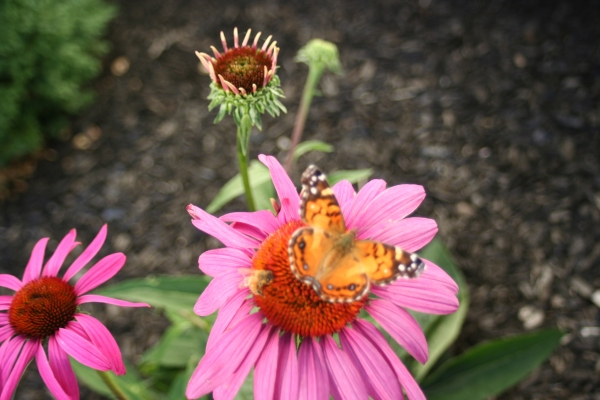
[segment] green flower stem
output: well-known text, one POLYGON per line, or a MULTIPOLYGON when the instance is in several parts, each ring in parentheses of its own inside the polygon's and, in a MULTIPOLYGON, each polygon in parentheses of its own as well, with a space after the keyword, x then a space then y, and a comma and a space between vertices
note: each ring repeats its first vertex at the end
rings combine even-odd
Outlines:
POLYGON ((308 76, 304 87, 302 96, 294 124, 292 135, 292 140, 285 165, 285 169, 289 172, 292 166, 294 151, 301 139, 312 100, 315 94, 315 91, 318 84, 324 71, 325 66, 320 63, 310 63, 308 76))
POLYGON ((99 376, 105 384, 115 397, 119 400, 130 400, 121 390, 116 384, 113 379, 112 375, 107 371, 102 371, 96 370, 99 376))
POLYGON ((249 180, 248 169, 248 152, 249 142, 252 125, 251 119, 247 113, 245 113, 242 118, 239 124, 237 124, 237 153, 240 172, 244 188, 247 204, 249 211, 255 211, 256 209, 249 180))

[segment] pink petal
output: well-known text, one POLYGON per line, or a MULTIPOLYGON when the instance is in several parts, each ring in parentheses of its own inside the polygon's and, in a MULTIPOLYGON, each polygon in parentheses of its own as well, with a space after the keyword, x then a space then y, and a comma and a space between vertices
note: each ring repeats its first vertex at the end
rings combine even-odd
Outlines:
POLYGON ((262 314, 258 313, 248 316, 221 337, 219 341, 206 353, 193 373, 188 384, 186 392, 186 396, 191 399, 198 398, 210 392, 230 379, 232 375, 242 363, 244 359, 255 342, 262 328, 262 314))
POLYGON ((386 185, 385 181, 379 179, 375 179, 368 182, 357 194, 348 208, 348 211, 345 217, 346 226, 351 229, 360 226, 357 221, 360 221, 360 217, 369 204, 381 193, 385 190, 386 185))
POLYGON ((342 210, 342 214, 345 215, 348 213, 348 209, 350 206, 356 194, 352 185, 349 181, 343 180, 332 186, 336 199, 342 210))
POLYGON ((383 287, 373 287, 372 292, 382 298, 389 300, 397 305, 421 312, 433 314, 448 314, 456 311, 459 305, 458 300, 452 292, 442 287, 438 287, 437 291, 432 291, 431 288, 423 287, 406 287, 403 285, 398 285, 398 281, 393 284, 383 287))
POLYGON ((108 330, 100 321, 93 317, 88 315, 79 313, 74 316, 86 332, 91 341, 95 346, 104 356, 110 364, 112 371, 117 375, 124 375, 126 371, 122 360, 122 356, 119 348, 113 336, 108 330))
POLYGON ((0 361, 0 389, 5 384, 14 365, 26 341, 26 340, 22 335, 18 335, 7 341, 2 344, 2 351, 0 351, 4 356, 0 361))
POLYGON ((222 242, 225 246, 239 249, 244 248, 256 248, 258 242, 239 232, 223 221, 207 213, 203 210, 193 205, 188 205, 187 209, 189 214, 193 217, 192 222, 194 226, 207 234, 216 238, 222 242))
POLYGON ((229 269, 250 268, 252 263, 251 259, 247 254, 240 250, 231 248, 221 248, 207 251, 201 254, 198 261, 199 263, 199 268, 207 275, 215 277, 223 273, 229 269))
POLYGON ((75 375, 72 369, 68 355, 58 344, 58 343, 54 337, 50 337, 48 344, 48 347, 50 366, 54 372, 54 375, 63 389, 75 399, 79 399, 79 389, 75 375))
POLYGON ((9 320, 8 314, 6 313, 0 313, 0 326, 4 326, 4 325, 8 324, 9 320))
POLYGON ((70 280, 75 275, 96 256, 96 255, 104 244, 107 234, 107 226, 108 225, 104 224, 96 236, 93 240, 87 247, 75 260, 68 269, 64 275, 63 279, 66 281, 70 280))
POLYGON ((237 212, 224 215, 219 218, 226 222, 238 222, 254 226, 261 230, 267 235, 277 230, 278 226, 277 220, 271 212, 267 210, 262 210, 254 212, 237 212))
POLYGON ((271 327, 270 335, 266 344, 256 363, 254 374, 254 395, 256 400, 269 400, 275 398, 275 387, 277 375, 279 347, 279 329, 275 327, 271 327))
POLYGON ((223 305, 231 296, 239 291, 243 278, 237 270, 229 270, 213 278, 200 296, 194 307, 194 311, 197 315, 202 316, 210 315, 223 305))
POLYGON ((111 278, 122 268, 126 261, 126 256, 122 253, 113 253, 101 259, 84 274, 75 285, 75 293, 79 296, 91 291, 111 278))
POLYGON ((296 351, 296 341, 294 335, 285 332, 279 341, 279 358, 277 364, 277 378, 275 388, 276 398, 283 399, 298 399, 299 383, 298 365, 296 351))
POLYGON ((368 238, 396 246, 410 252, 414 252, 420 249, 430 242, 438 231, 436 222, 432 219, 416 217, 412 217, 389 223, 385 226, 381 226, 371 229, 366 230, 363 234, 358 235, 359 238, 368 238))
POLYGON ((46 246, 50 238, 41 238, 36 244, 32 252, 28 263, 25 269, 23 277, 23 283, 27 283, 35 279, 39 278, 42 270, 42 268, 46 246))
POLYGON ((430 284, 441 284, 445 286, 449 289, 454 293, 457 294, 459 290, 459 286, 457 284, 453 279, 448 273, 438 266, 432 262, 426 259, 421 259, 426 263, 426 268, 422 275, 421 275, 420 279, 427 280, 431 282, 430 284))
POLYGON ((408 312, 401 308, 386 300, 372 300, 365 308, 384 329, 389 332, 391 336, 417 360, 422 363, 426 362, 428 358, 428 349, 425 336, 419 324, 408 312))
POLYGON ((414 211, 418 207, 425 197, 425 192, 422 186, 418 185, 410 185, 405 184, 391 187, 381 193, 362 209, 354 221, 355 226, 359 228, 358 234, 372 227, 384 226, 387 222, 391 222, 399 220, 405 217, 414 211))
MULTIPOLYGON (((56 376, 49 363, 45 353, 43 347, 39 346, 37 350, 36 359, 38 370, 44 382, 52 394, 59 400, 70 400, 79 398, 78 387, 76 380, 74 382, 74 388, 66 387, 66 389, 70 389, 77 392, 76 396, 68 395, 56 376)), ((71 369, 70 364, 67 368, 71 369)), ((65 368, 65 365, 61 366, 65 368)))
MULTIPOLYGON (((0 342, 3 342, 15 334, 14 330, 10 324, 0 327, 0 342)), ((0 355, 0 359, 1 361, 1 357, 0 355)))
POLYGON ((12 303, 13 295, 3 295, 1 296, 0 297, 0 306, 5 305, 9 305, 12 303))
POLYGON ((298 212, 300 204, 299 196, 295 186, 282 166, 276 158, 271 156, 261 154, 258 157, 261 162, 266 165, 270 172, 272 180, 282 207, 280 213, 286 216, 287 222, 298 219, 298 212), (289 203, 285 203, 283 199, 288 199, 289 203))
POLYGON ((111 369, 111 364, 95 345, 70 329, 72 322, 67 325, 67 328, 60 328, 55 334, 55 338, 62 349, 72 357, 81 363, 91 368, 103 371, 107 371, 111 369))
POLYGON ((424 395, 419 386, 410 373, 398 358, 387 342, 387 341, 380 331, 372 324, 363 320, 357 319, 353 324, 354 329, 358 332, 362 334, 363 337, 368 338, 387 360, 389 364, 393 367, 397 377, 399 379, 400 383, 410 400, 426 400, 424 395))
POLYGON ((76 230, 72 229, 61 241, 57 247, 54 253, 47 262, 42 272, 42 276, 47 277, 53 277, 57 275, 65 259, 70 252, 74 247, 75 244, 76 230))
POLYGON ((265 325, 263 325, 261 331, 254 344, 251 348, 239 367, 228 381, 214 390, 213 395, 214 398, 220 400, 227 400, 234 399, 239 389, 243 384, 251 369, 255 364, 257 359, 262 352, 269 336, 270 329, 265 325))
MULTIPOLYGON (((25 369, 34 356, 37 350, 41 345, 39 340, 30 340, 25 343, 17 361, 9 371, 10 373, 2 388, 2 392, 0 395, 0 400, 10 400, 12 397, 18 383, 25 369)), ((2 368, 6 367, 2 364, 2 368)))
POLYGON ((351 359, 358 370, 362 371, 362 375, 366 377, 367 383, 371 389, 369 394, 374 398, 389 399, 397 399, 402 398, 402 394, 400 386, 391 367, 375 346, 361 334, 351 329, 346 328, 341 330, 339 334, 343 349, 349 354, 351 359))
POLYGON ((23 286, 23 284, 19 279, 14 276, 7 274, 0 274, 0 287, 4 287, 12 290, 17 291, 23 286))
POLYGON ((368 399, 367 390, 363 383, 363 380, 359 372, 357 371, 348 354, 338 347, 337 343, 328 335, 321 337, 320 344, 323 350, 324 356, 331 380, 330 392, 337 394, 336 399, 368 399))
POLYGON ((303 338, 300 348, 298 357, 299 361, 299 372, 300 378, 298 400, 329 400, 329 394, 327 372, 323 354, 321 349, 314 337, 303 338))
POLYGON ((89 294, 87 295, 83 295, 77 298, 77 303, 78 305, 86 303, 96 302, 120 306, 123 307, 151 307, 148 304, 140 302, 131 302, 123 300, 116 299, 100 295, 89 294))
POLYGON ((268 235, 258 228, 252 225, 247 224, 239 222, 234 222, 229 225, 233 228, 238 232, 250 237, 260 242, 262 242, 268 235))
POLYGON ((229 330, 248 315, 251 310, 254 306, 252 302, 245 299, 250 292, 247 290, 241 290, 229 299, 218 312, 217 318, 211 330, 206 347, 206 351, 210 351, 215 343, 217 343, 222 335, 229 330))
POLYGON ((285 198, 280 200, 280 209, 277 215, 278 224, 281 226, 286 224, 292 221, 296 221, 300 219, 299 209, 294 212, 292 206, 289 204, 293 203, 287 198, 285 198))

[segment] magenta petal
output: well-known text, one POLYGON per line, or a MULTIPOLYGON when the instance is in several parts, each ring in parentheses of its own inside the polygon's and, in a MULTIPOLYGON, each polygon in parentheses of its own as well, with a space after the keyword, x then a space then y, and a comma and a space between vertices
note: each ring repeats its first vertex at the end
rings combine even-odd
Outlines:
POLYGON ((79 399, 79 389, 75 375, 72 369, 68 355, 58 344, 54 337, 50 337, 48 343, 48 352, 50 365, 55 377, 65 392, 70 395, 74 399, 79 399))
POLYGON ((368 182, 357 194, 348 208, 348 212, 345 216, 346 227, 351 228, 360 227, 357 221, 360 221, 360 217, 369 204, 381 193, 385 190, 386 184, 384 180, 376 179, 368 182))
POLYGON ((75 243, 76 231, 75 229, 71 229, 69 232, 61 241, 53 254, 47 262, 42 272, 42 276, 47 277, 53 277, 57 275, 65 259, 70 252, 73 248, 75 243))
POLYGON ((250 268, 252 261, 250 257, 247 254, 240 250, 231 248, 221 248, 207 251, 201 254, 198 261, 199 263, 199 267, 206 275, 213 276, 217 276, 229 269, 250 268))
POLYGON ((238 222, 256 227, 268 235, 273 232, 278 228, 278 222, 274 215, 269 210, 262 210, 254 212, 237 212, 224 215, 220 217, 221 220, 227 222, 238 222))
POLYGON ((222 307, 219 311, 215 322, 211 330, 206 347, 206 351, 210 351, 213 345, 218 342, 220 338, 223 334, 248 315, 253 307, 252 302, 245 300, 249 293, 247 290, 241 290, 232 296, 222 307))
POLYGON ((189 399, 196 399, 212 391, 217 387, 228 381, 241 364, 261 331, 263 314, 256 313, 248 316, 221 337, 219 341, 206 353, 193 373, 187 386, 186 395, 189 399))
POLYGON ((414 252, 420 249, 430 242, 438 231, 436 222, 432 219, 416 217, 412 217, 389 223, 385 227, 381 226, 364 231, 364 233, 358 235, 359 238, 368 238, 397 246, 409 252, 414 252))
POLYGON ((425 262, 426 266, 425 270, 418 280, 427 280, 430 287, 439 285, 440 284, 444 286, 454 293, 457 294, 459 290, 457 283, 452 279, 448 273, 438 266, 432 262, 426 259, 421 259, 425 262))
POLYGON ((301 400, 329 400, 329 392, 327 375, 327 371, 322 351, 314 337, 308 337, 303 339, 300 348, 298 356, 300 381, 298 399, 301 400))
POLYGON ((42 268, 46 246, 50 238, 41 238, 36 244, 32 252, 28 263, 25 269, 23 277, 23 283, 27 283, 32 280, 39 278, 42 270, 42 268))
POLYGON ((409 287, 405 285, 396 284, 396 283, 383 287, 373 287, 372 292, 380 297, 388 300, 402 307, 408 308, 416 311, 433 314, 448 314, 457 310, 459 305, 458 300, 454 293, 440 285, 435 291, 422 285, 409 287))
POLYGON ((70 327, 73 323, 72 322, 67 325, 67 328, 60 328, 55 334, 58 343, 63 350, 72 357, 81 363, 91 368, 103 371, 107 371, 111 369, 110 363, 95 345, 70 329, 70 327))
POLYGON ((336 399, 368 399, 367 391, 360 373, 356 369, 348 354, 338 347, 337 343, 328 335, 321 337, 320 345, 323 349, 324 356, 331 381, 330 392, 337 394, 336 399))
POLYGON ((9 320, 8 314, 6 313, 0 313, 0 326, 4 326, 4 325, 8 324, 9 320))
POLYGON ((188 213, 193 217, 192 223, 195 227, 204 232, 216 238, 228 247, 237 248, 256 248, 258 242, 255 240, 237 231, 222 220, 207 213, 202 209, 192 205, 187 206, 188 213))
POLYGON ((5 384, 14 365, 26 341, 25 337, 18 335, 7 341, 2 344, 2 351, 0 351, 3 355, 3 357, 0 361, 0 388, 5 384))
MULTIPOLYGON (((12 397, 18 383, 25 369, 34 356, 37 350, 41 345, 39 340, 29 340, 24 345, 18 359, 12 368, 13 369, 9 369, 10 374, 4 384, 0 396, 0 400, 10 400, 12 397)), ((5 364, 0 366, 4 368, 5 364)))
POLYGON ((278 363, 277 363, 279 351, 279 329, 272 326, 270 335, 266 344, 256 363, 254 374, 254 394, 255 400, 270 400, 274 398, 276 379, 277 375, 278 363))
POLYGON ((363 320, 357 319, 353 324, 354 329, 358 332, 361 333, 363 337, 368 338, 387 360, 389 364, 393 367, 397 377, 399 379, 400 383, 410 400, 427 400, 419 386, 405 366, 401 362, 398 357, 391 348, 382 334, 373 324, 363 320))
POLYGON ((282 208, 280 212, 285 215, 288 222, 294 219, 297 219, 300 202, 298 193, 295 186, 284 169, 276 158, 271 156, 261 154, 258 157, 261 162, 266 165, 270 172, 272 180, 280 201, 282 208), (288 202, 284 202, 284 199, 288 199, 288 202))
POLYGON ((254 239, 258 241, 258 242, 262 242, 268 235, 255 226, 239 222, 234 222, 229 225, 236 230, 236 231, 254 239))
POLYGON ((389 332, 392 337, 416 359, 421 363, 425 363, 428 358, 428 349, 425 336, 419 324, 408 312, 388 301, 379 299, 380 300, 372 300, 365 308, 384 329, 389 332))
POLYGON ((279 342, 279 358, 277 364, 277 379, 275 387, 276 398, 283 399, 298 399, 299 381, 298 366, 296 350, 296 341, 294 336, 288 333, 284 333, 279 342))
POLYGON ((243 278, 237 270, 227 270, 227 271, 213 278, 206 288, 200 296, 194 307, 194 311, 197 315, 202 316, 210 315, 223 305, 232 295, 239 291, 243 278))
POLYGON ((260 354, 261 354, 269 336, 270 329, 265 325, 263 325, 260 333, 253 345, 239 367, 227 382, 215 389, 213 393, 214 400, 230 400, 234 399, 240 387, 241 387, 260 354))
POLYGON ((122 253, 113 253, 101 259, 84 274, 77 282, 74 287, 76 295, 82 295, 94 289, 111 278, 122 268, 126 261, 126 256, 122 253))
POLYGON ((104 243, 107 235, 107 226, 108 225, 104 224, 96 236, 93 240, 87 247, 75 260, 67 270, 63 278, 66 282, 74 276, 88 263, 95 257, 104 243))
MULTIPOLYGON (((4 341, 10 337, 15 333, 11 325, 9 324, 8 324, 1 327, 0 328, 0 342, 4 341)), ((1 361, 1 356, 0 359, 1 361)))
POLYGON ((151 307, 147 303, 135 302, 131 302, 123 300, 116 299, 109 297, 98 295, 89 294, 87 295, 82 295, 77 298, 77 305, 94 302, 109 304, 124 307, 151 307))
POLYGON ((332 186, 336 199, 342 210, 343 215, 347 215, 346 214, 356 194, 352 185, 348 180, 343 180, 332 186))
POLYGON ((14 276, 7 274, 0 274, 0 287, 4 287, 12 290, 17 291, 23 286, 23 284, 19 279, 14 276))
POLYGON ((6 305, 10 305, 12 303, 13 295, 0 295, 0 306, 6 305))
POLYGON ((126 371, 122 358, 120 350, 113 336, 108 330, 100 321, 93 317, 88 315, 79 313, 75 315, 75 317, 90 338, 95 347, 101 352, 110 364, 112 371, 117 375, 124 375, 126 371))
MULTIPOLYGON (((77 397, 70 396, 67 394, 55 375, 49 363, 43 348, 42 346, 39 346, 37 350, 36 359, 38 370, 44 382, 48 388, 51 393, 59 400, 67 400, 78 399, 79 395, 77 393, 77 397)), ((78 387, 76 380, 75 382, 75 387, 78 387)))

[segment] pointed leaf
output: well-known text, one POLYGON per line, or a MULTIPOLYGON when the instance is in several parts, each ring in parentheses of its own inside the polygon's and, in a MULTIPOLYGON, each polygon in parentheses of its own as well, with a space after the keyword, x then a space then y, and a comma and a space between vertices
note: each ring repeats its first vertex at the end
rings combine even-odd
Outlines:
POLYGON ((304 154, 313 151, 318 151, 323 152, 330 153, 334 150, 334 146, 322 141, 318 140, 308 140, 298 144, 294 152, 293 157, 294 161, 304 154))
POLYGON ((351 170, 343 170, 332 172, 327 175, 328 182, 332 185, 342 180, 347 180, 353 183, 357 183, 365 180, 369 178, 373 173, 373 169, 367 168, 369 169, 351 170))

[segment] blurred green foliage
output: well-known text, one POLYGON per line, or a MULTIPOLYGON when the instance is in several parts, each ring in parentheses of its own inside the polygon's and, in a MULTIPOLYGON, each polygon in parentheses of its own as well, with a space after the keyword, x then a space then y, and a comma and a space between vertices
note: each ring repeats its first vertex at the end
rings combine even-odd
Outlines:
POLYGON ((30 152, 41 146, 45 137, 55 137, 65 125, 67 116, 77 112, 93 99, 93 93, 83 85, 98 74, 101 68, 99 57, 107 52, 107 43, 101 39, 108 22, 116 14, 116 8, 100 0, 0 0, 0 167, 11 159, 30 152))

